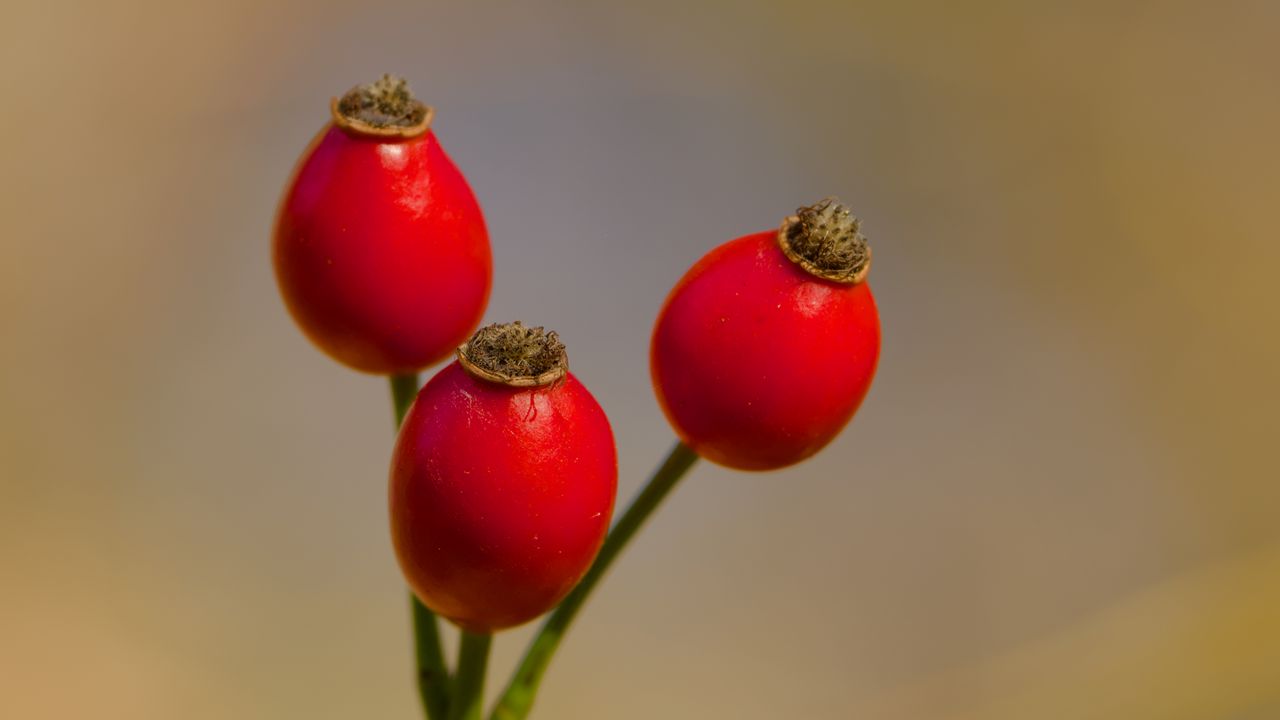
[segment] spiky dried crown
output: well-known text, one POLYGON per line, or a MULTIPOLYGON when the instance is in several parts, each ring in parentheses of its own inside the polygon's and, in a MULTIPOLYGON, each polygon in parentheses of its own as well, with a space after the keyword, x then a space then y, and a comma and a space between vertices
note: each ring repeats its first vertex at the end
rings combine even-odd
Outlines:
POLYGON ((380 79, 372 83, 354 87, 339 100, 337 110, 348 119, 361 122, 373 128, 413 128, 424 122, 429 111, 426 105, 414 97, 405 80, 385 73, 380 79))
POLYGON ((834 198, 826 198, 813 205, 799 208, 794 217, 788 219, 779 238, 784 251, 793 260, 815 275, 840 282, 858 282, 865 276, 871 257, 868 241, 859 231, 860 223, 847 207, 834 198))
POLYGON ((515 386, 531 386, 549 384, 563 378, 568 368, 566 348, 556 332, 540 327, 529 327, 518 321, 504 324, 496 323, 480 328, 458 351, 459 359, 467 370, 485 379, 515 386))

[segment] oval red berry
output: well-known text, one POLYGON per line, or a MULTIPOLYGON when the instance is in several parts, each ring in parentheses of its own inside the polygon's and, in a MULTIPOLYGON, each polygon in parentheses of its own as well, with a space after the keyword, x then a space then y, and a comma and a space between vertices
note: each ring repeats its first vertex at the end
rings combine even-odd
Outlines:
POLYGON ((513 387, 477 378, 456 362, 448 365, 421 390, 403 424, 393 453, 390 488, 391 533, 397 556, 408 583, 425 605, 470 632, 489 632, 521 624, 553 608, 586 572, 603 542, 611 518, 617 482, 617 459, 612 432, 605 414, 590 393, 570 372, 548 386, 513 387))
POLYGON ((779 247, 776 230, 745 236, 716 248, 694 265, 670 293, 656 323, 651 345, 651 373, 659 403, 681 439, 703 457, 729 467, 746 470, 774 470, 808 458, 828 444, 850 420, 868 391, 876 368, 880 346, 880 327, 875 301, 866 282, 841 283, 813 275, 788 258, 779 247))

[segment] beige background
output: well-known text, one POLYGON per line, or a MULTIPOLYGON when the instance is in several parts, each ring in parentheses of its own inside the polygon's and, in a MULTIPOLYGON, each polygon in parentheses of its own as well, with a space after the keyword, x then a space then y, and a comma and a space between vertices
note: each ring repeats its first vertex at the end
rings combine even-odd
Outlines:
MULTIPOLYGON (((404 594, 387 545, 384 487, 391 418, 384 383, 337 367, 306 344, 278 302, 267 258, 272 211, 292 163, 325 116, 328 96, 387 70, 402 72, 437 110, 437 132, 482 199, 498 265, 489 318, 551 324, 569 341, 575 372, 594 390, 616 424, 626 498, 670 441, 647 381, 647 333, 665 291, 694 259, 722 240, 772 226, 796 206, 835 193, 855 206, 876 249, 875 286, 886 334, 880 377, 856 422, 824 455, 773 476, 699 467, 595 596, 547 679, 538 718, 1079 718, 1264 720, 1280 715, 1280 500, 1276 461, 1280 306, 1271 287, 1280 258, 1275 212, 1280 183, 1277 6, 1266 2, 633 3, 607 10, 594 4, 374 2, 5 2, 0 9, 0 363, 0 717, 125 719, 414 718, 404 594)), ((495 690, 529 635, 527 627, 497 639, 495 690)))

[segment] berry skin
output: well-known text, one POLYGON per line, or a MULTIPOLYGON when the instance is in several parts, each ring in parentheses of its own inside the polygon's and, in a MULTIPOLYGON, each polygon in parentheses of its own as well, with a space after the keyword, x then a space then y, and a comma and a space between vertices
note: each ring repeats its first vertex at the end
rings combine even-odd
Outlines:
POLYGON ((375 84, 356 88, 332 105, 333 122, 323 129, 300 160, 279 207, 273 241, 274 266, 281 293, 294 320, 321 350, 345 365, 368 373, 397 374, 416 372, 447 357, 478 325, 488 301, 492 272, 489 241, 481 210, 465 178, 445 153, 430 126, 431 110, 410 96, 403 82, 387 77, 375 84))
POLYGON ((491 632, 525 623, 554 607, 574 586, 593 562, 609 526, 617 484, 617 458, 611 427, 596 400, 568 370, 555 334, 517 324, 484 327, 459 353, 459 360, 446 366, 422 388, 404 422, 393 453, 390 480, 391 533, 398 560, 411 588, 426 606, 469 632, 491 632), (484 346, 511 349, 504 333, 532 338, 534 353, 483 352, 484 346), (551 363, 538 353, 551 347, 551 363))
POLYGON ((787 219, 781 230, 750 234, 717 247, 695 264, 671 291, 656 323, 651 345, 651 374, 659 403, 682 441, 700 455, 716 463, 741 470, 772 470, 801 462, 826 446, 849 422, 869 389, 877 364, 881 339, 877 307, 865 279, 871 255, 846 207, 826 200, 787 219))

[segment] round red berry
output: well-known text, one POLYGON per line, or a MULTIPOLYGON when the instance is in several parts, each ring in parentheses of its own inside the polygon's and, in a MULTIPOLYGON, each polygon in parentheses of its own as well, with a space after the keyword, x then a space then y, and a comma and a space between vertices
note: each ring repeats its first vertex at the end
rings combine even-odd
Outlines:
POLYGON ((851 419, 868 390, 877 365, 881 338, 876 304, 865 279, 870 263, 870 251, 849 210, 831 199, 800 210, 777 230, 748 235, 719 246, 696 263, 672 290, 658 318, 651 343, 651 372, 658 400, 680 438, 704 458, 729 467, 746 470, 770 470, 797 463, 824 448, 851 419))
POLYGON ((488 632, 519 625, 553 608, 573 587, 592 564, 609 526, 617 483, 617 459, 612 431, 603 410, 584 386, 568 371, 564 347, 554 333, 513 323, 483 327, 458 352, 458 360, 444 368, 422 388, 405 419, 393 453, 390 480, 391 533, 398 560, 411 588, 426 606, 470 632, 488 632))
POLYGON ((399 374, 417 371, 447 357, 478 325, 488 300, 492 271, 489 242, 481 210, 465 178, 445 153, 430 127, 433 111, 412 97, 403 80, 387 77, 373 84, 356 88, 331 104, 333 121, 317 136, 298 164, 278 212, 272 247, 278 284, 289 311, 307 336, 328 355, 353 368, 370 373, 399 374))

